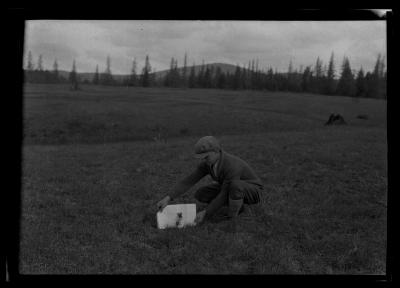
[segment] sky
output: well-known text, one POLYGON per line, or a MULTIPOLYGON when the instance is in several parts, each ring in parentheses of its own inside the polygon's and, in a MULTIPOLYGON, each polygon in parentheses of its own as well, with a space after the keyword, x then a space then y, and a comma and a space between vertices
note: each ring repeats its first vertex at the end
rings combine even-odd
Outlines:
POLYGON ((184 53, 187 53, 187 65, 206 63, 225 63, 247 67, 250 60, 258 61, 260 69, 272 68, 280 72, 287 72, 290 60, 294 68, 313 66, 318 56, 326 66, 333 51, 336 71, 340 74, 340 67, 344 56, 349 58, 352 69, 358 70, 362 67, 366 71, 373 70, 378 54, 386 55, 386 20, 364 21, 231 21, 135 20, 27 20, 25 28, 24 59, 24 67, 26 67, 28 51, 32 53, 33 61, 36 66, 39 55, 42 55, 44 69, 52 70, 53 64, 57 58, 58 70, 71 71, 73 59, 76 61, 77 72, 94 72, 97 64, 100 72, 105 71, 107 55, 111 60, 111 70, 113 74, 129 74, 132 67, 133 58, 137 61, 137 73, 143 68, 146 55, 148 54, 153 71, 161 71, 169 68, 172 56, 178 60, 178 67, 183 66, 184 53))

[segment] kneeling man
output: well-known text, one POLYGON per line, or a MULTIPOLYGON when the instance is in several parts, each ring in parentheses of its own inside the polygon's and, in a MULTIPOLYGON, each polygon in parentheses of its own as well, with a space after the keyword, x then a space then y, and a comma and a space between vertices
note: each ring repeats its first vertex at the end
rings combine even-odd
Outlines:
POLYGON ((245 204, 255 204, 260 202, 263 190, 263 185, 260 179, 246 162, 238 157, 224 151, 216 138, 212 136, 204 136, 194 145, 195 157, 201 159, 200 163, 192 173, 184 178, 174 187, 173 192, 165 197, 157 203, 157 209, 162 210, 172 200, 183 194, 199 181, 206 175, 210 175, 215 182, 211 184, 201 188, 195 192, 195 197, 198 201, 209 204, 206 208, 196 214, 196 223, 201 223, 206 217, 210 216, 222 206, 228 205, 228 218, 236 218, 243 209, 245 204))

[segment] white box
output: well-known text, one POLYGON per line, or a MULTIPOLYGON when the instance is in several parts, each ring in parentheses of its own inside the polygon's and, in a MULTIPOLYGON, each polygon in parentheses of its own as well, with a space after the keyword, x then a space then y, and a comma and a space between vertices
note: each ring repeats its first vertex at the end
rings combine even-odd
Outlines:
POLYGON ((157 212, 157 225, 159 229, 172 228, 182 228, 186 226, 194 226, 197 224, 194 222, 196 215, 196 204, 176 204, 174 205, 168 205, 164 208, 162 212, 157 212))

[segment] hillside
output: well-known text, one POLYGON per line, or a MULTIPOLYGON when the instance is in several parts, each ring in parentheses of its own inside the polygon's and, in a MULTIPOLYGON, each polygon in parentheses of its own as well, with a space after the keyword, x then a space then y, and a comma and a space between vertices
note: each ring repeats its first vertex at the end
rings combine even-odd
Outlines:
MULTIPOLYGON (((215 72, 218 67, 220 68, 222 73, 228 73, 232 74, 235 72, 236 66, 231 64, 221 63, 211 63, 209 64, 205 64, 205 68, 206 67, 212 68, 215 72)), ((79 77, 82 81, 89 80, 87 81, 92 81, 95 73, 84 72, 82 73, 78 73, 79 77)), ((161 70, 151 74, 155 74, 156 79, 162 78, 163 77, 167 74, 169 70, 161 70)), ((129 74, 113 74, 113 78, 118 81, 123 81, 124 77, 129 77, 129 74)), ((60 70, 59 75, 65 78, 68 78, 70 72, 68 71, 60 70)), ((194 65, 195 71, 196 76, 200 71, 202 66, 202 65, 194 65)), ((189 76, 192 66, 188 66, 187 69, 187 75, 189 76)), ((182 75, 183 72, 183 67, 178 68, 178 70, 182 75)))
MULTIPOLYGON (((86 72, 82 73, 78 73, 79 77, 80 80, 83 81, 87 80, 90 82, 93 80, 95 73, 91 73, 86 72)), ((68 79, 70 71, 66 71, 60 70, 59 73, 60 76, 65 78, 68 79)), ((124 78, 130 76, 128 75, 113 75, 114 79, 118 81, 122 81, 124 78)))
MULTIPOLYGON (((231 64, 221 63, 213 63, 209 64, 205 64, 205 67, 209 67, 209 68, 214 70, 215 72, 218 67, 220 68, 222 73, 228 73, 232 74, 235 72, 236 66, 231 64)), ((165 76, 168 72, 170 70, 163 70, 161 71, 155 72, 156 78, 160 78, 165 76)), ((194 65, 195 71, 196 76, 201 70, 202 65, 194 65)), ((190 72, 192 68, 192 66, 188 66, 187 71, 187 75, 190 75, 190 72)), ((178 70, 182 75, 183 72, 183 67, 178 68, 178 70)))

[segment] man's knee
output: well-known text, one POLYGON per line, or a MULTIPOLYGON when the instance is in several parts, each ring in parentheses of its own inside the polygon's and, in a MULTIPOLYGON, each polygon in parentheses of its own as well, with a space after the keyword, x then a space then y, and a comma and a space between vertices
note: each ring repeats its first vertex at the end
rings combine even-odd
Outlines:
POLYGON ((229 198, 236 200, 245 198, 244 197, 243 184, 243 182, 239 180, 234 180, 230 182, 229 187, 229 198))
POLYGON ((206 186, 204 187, 202 187, 197 190, 194 195, 194 198, 200 202, 204 203, 208 203, 211 202, 214 197, 215 199, 215 193, 214 191, 210 191, 210 188, 206 186))
POLYGON ((206 200, 204 196, 204 189, 201 188, 197 190, 194 195, 194 198, 200 202, 206 202, 206 200))

